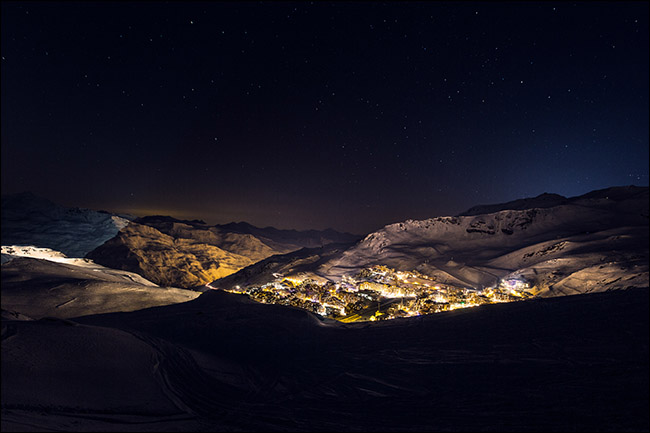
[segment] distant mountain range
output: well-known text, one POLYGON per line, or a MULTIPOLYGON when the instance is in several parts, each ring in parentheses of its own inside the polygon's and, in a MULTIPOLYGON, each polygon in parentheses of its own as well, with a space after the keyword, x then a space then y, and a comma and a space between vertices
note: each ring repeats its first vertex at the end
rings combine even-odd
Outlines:
POLYGON ((593 191, 583 195, 569 198, 557 194, 545 193, 533 198, 525 198, 499 204, 480 205, 475 206, 458 215, 461 216, 471 216, 494 213, 504 210, 521 210, 537 208, 542 209, 568 204, 574 204, 578 205, 583 204, 592 205, 599 200, 601 205, 609 205, 609 207, 616 207, 619 202, 634 199, 642 199, 647 196, 647 187, 626 186, 624 187, 612 187, 593 191))
POLYGON ((103 266, 137 273, 157 285, 205 290, 205 284, 223 288, 246 287, 272 282, 279 275, 335 282, 375 265, 384 265, 399 270, 419 272, 445 284, 479 288, 493 286, 503 279, 523 279, 535 286, 534 295, 550 296, 648 285, 648 187, 610 187, 570 199, 553 193, 499 204, 475 206, 457 216, 438 217, 419 221, 411 220, 389 225, 360 239, 354 235, 333 230, 281 230, 271 227, 261 228, 242 222, 210 226, 199 220, 181 220, 166 216, 130 217, 85 209, 65 208, 29 193, 2 196, 2 244, 44 247, 63 252, 70 257, 86 257, 103 266))
POLYGON ((504 279, 519 279, 529 282, 534 295, 551 296, 634 287, 648 287, 648 187, 610 187, 572 198, 551 194, 501 204, 473 207, 459 216, 434 218, 416 221, 410 220, 386 226, 349 247, 329 246, 269 258, 229 276, 211 283, 213 287, 225 288, 259 286, 274 281, 278 276, 338 282, 346 276, 353 276, 365 268, 381 264, 402 271, 415 270, 442 283, 460 287, 482 288, 496 285, 504 279))
POLYGON ((29 193, 2 196, 2 245, 21 245, 48 248, 59 251, 70 257, 87 257, 104 266, 137 273, 158 285, 186 288, 203 286, 210 281, 226 276, 258 261, 276 254, 283 254, 307 247, 318 247, 332 243, 350 243, 358 240, 359 236, 332 230, 281 230, 271 227, 259 228, 244 222, 210 226, 199 220, 180 220, 167 216, 150 216, 138 218, 85 209, 63 207, 29 193))
POLYGON ((500 204, 482 205, 475 206, 458 215, 461 216, 470 216, 493 213, 503 210, 520 210, 536 208, 546 208, 561 205, 566 203, 570 200, 562 195, 554 194, 544 193, 536 197, 520 199, 500 204))

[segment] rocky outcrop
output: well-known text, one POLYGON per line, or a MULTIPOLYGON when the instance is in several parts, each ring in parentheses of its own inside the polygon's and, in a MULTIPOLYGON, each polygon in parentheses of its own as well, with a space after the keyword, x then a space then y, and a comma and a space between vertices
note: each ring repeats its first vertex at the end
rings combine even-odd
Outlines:
POLYGON ((245 256, 255 262, 275 254, 288 252, 296 249, 287 245, 274 249, 256 237, 251 234, 231 232, 219 226, 209 226, 201 221, 184 221, 162 216, 150 216, 135 220, 135 222, 151 227, 171 237, 192 240, 201 243, 217 246, 229 252, 245 256))
POLYGON ((236 272, 245 267, 274 255, 288 253, 300 249, 305 245, 315 245, 319 247, 331 243, 330 239, 346 238, 355 236, 328 230, 317 236, 317 231, 302 232, 291 230, 279 230, 272 228, 261 229, 244 223, 218 226, 209 226, 201 221, 178 220, 167 216, 149 216, 136 220, 119 232, 117 236, 91 252, 87 257, 104 266, 135 272, 160 285, 187 288, 196 288, 236 272))
POLYGON ((126 270, 140 274, 149 280, 161 285, 186 288, 204 285, 209 282, 226 276, 255 262, 252 258, 225 250, 215 245, 190 238, 174 237, 149 226, 132 222, 113 238, 87 255, 87 257, 102 265, 112 268, 126 270))

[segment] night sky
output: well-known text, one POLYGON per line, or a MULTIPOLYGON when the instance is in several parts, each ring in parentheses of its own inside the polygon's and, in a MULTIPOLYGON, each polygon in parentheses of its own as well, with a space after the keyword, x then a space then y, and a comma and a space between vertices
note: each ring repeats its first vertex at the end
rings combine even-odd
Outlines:
POLYGON ((329 227, 362 234, 396 221, 457 214, 474 205, 502 202, 549 192, 572 196, 613 185, 648 185, 649 47, 648 2, 479 2, 166 2, 2 2, 1 98, 2 194, 29 190, 60 204, 143 215, 159 214, 202 219, 211 224, 243 220, 259 226, 300 229, 329 227))

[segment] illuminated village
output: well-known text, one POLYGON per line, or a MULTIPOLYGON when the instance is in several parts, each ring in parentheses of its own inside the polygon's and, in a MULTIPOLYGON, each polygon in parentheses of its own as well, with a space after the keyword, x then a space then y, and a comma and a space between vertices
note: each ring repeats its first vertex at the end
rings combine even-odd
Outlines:
POLYGON ((354 276, 344 276, 339 283, 330 282, 320 283, 309 278, 302 278, 295 276, 286 277, 280 274, 274 274, 275 281, 263 285, 244 288, 237 286, 227 291, 234 293, 246 294, 255 301, 298 307, 343 322, 387 320, 396 318, 416 316, 495 303, 518 301, 532 297, 529 283, 514 279, 500 281, 499 286, 482 289, 462 288, 438 283, 432 278, 415 271, 399 271, 379 265, 364 269, 354 276))

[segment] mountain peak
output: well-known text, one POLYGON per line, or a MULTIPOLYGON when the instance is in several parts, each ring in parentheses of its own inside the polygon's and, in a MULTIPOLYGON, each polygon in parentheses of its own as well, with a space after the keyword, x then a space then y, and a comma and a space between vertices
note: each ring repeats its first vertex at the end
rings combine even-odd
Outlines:
POLYGON ((556 206, 567 203, 568 199, 562 195, 545 192, 535 197, 519 199, 504 203, 484 205, 477 205, 458 215, 459 216, 471 216, 494 213, 504 210, 520 210, 536 208, 547 208, 556 206))
POLYGON ((85 209, 64 207, 29 192, 2 195, 2 212, 1 237, 3 245, 17 245, 50 248, 61 252, 70 257, 83 257, 92 250, 117 234, 129 221, 114 214, 85 209))

